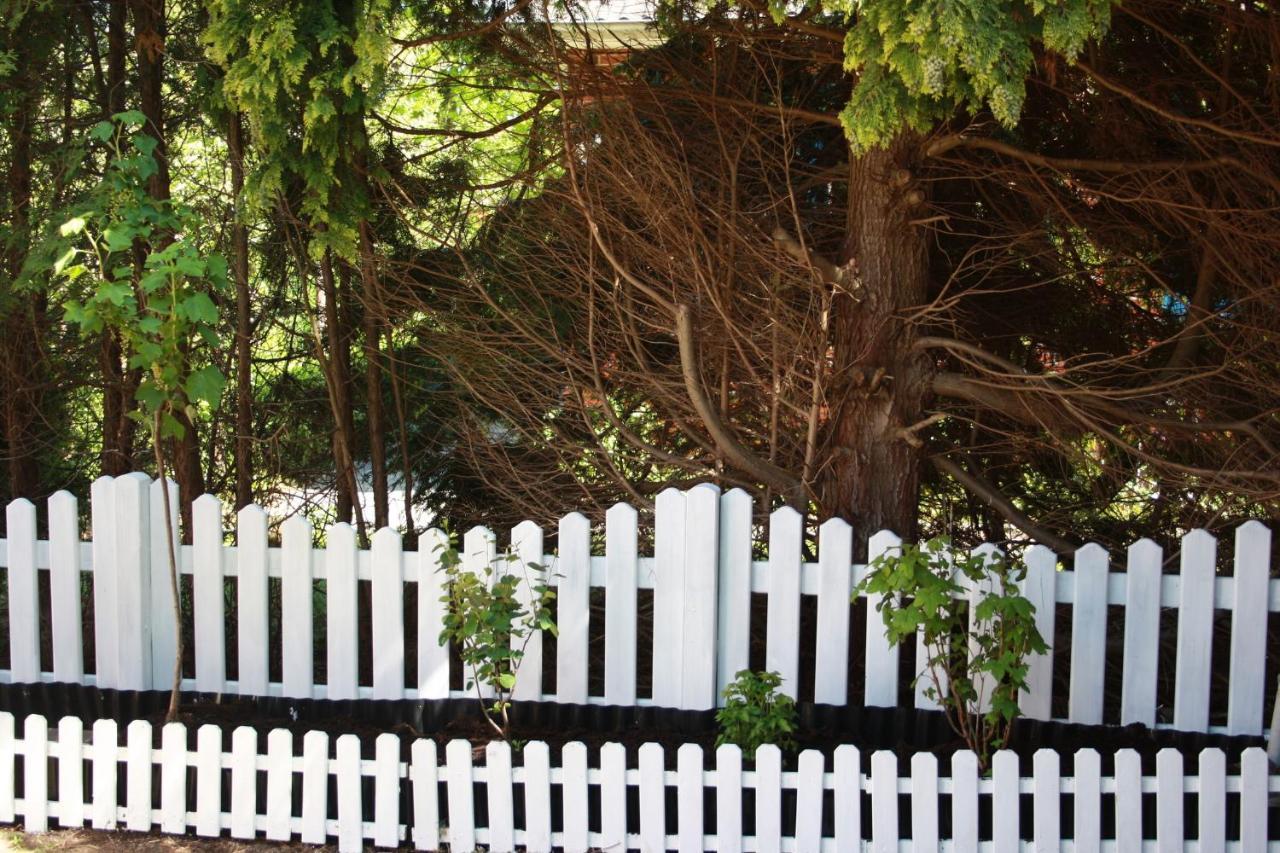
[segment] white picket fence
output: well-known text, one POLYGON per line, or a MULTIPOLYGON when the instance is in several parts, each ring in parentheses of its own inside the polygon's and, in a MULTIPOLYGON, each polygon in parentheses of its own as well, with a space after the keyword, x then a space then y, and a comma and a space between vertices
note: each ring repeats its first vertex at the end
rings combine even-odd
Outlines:
POLYGON ((1200 752, 1196 775, 1185 775, 1182 753, 1169 748, 1157 754, 1155 776, 1144 776, 1138 754, 1124 749, 1114 756, 1114 775, 1103 776, 1101 755, 1087 748, 1072 755, 1070 776, 1063 775, 1058 752, 1038 750, 1025 778, 1014 753, 996 753, 990 775, 980 775, 974 753, 956 752, 944 777, 934 754, 916 753, 903 776, 893 752, 875 752, 865 775, 855 746, 838 746, 829 767, 821 751, 802 751, 795 770, 786 770, 777 747, 761 746, 749 770, 735 745, 716 748, 709 768, 701 746, 680 746, 671 771, 660 744, 642 745, 633 767, 622 744, 605 744, 594 757, 582 743, 567 743, 556 757, 544 742, 531 742, 517 754, 503 741, 488 744, 478 765, 469 741, 451 741, 441 757, 433 740, 414 740, 404 761, 401 739, 391 733, 378 736, 372 760, 364 759, 356 735, 340 735, 333 745, 323 731, 306 732, 299 754, 290 731, 271 731, 262 754, 257 733, 246 726, 232 732, 230 752, 223 752, 223 731, 213 724, 199 727, 192 751, 182 723, 164 725, 157 750, 149 722, 130 722, 122 744, 114 721, 96 720, 88 738, 79 717, 63 717, 52 736, 45 717, 27 716, 20 739, 15 738, 13 715, 0 712, 0 824, 21 820, 29 833, 55 826, 197 834, 320 844, 335 839, 341 851, 408 844, 415 849, 569 851, 637 849, 651 851, 958 851, 1182 851, 1186 839, 1199 851, 1274 852, 1280 844, 1268 840, 1268 799, 1280 786, 1261 749, 1251 748, 1230 759, 1217 748, 1200 752), (1154 800, 1155 834, 1143 834, 1143 802, 1154 800), (1030 826, 1022 825, 1023 796, 1032 799, 1030 826), (1113 830, 1103 830, 1106 805, 1116 817, 1113 830), (754 820, 747 820, 743 802, 749 791, 754 820), (939 820, 948 797, 951 820, 939 820), (523 819, 517 819, 517 796, 523 799, 523 819), (1227 826, 1229 812, 1239 816, 1238 826, 1227 826))
MULTIPOLYGON (((909 678, 874 611, 862 636, 853 636, 849 595, 866 570, 851 561, 852 529, 840 519, 826 522, 819 531, 817 564, 802 562, 802 518, 790 508, 778 509, 769 519, 766 561, 753 560, 752 505, 748 494, 704 485, 685 492, 666 490, 656 500, 654 556, 640 556, 637 511, 619 503, 606 515, 604 555, 592 555, 592 525, 576 512, 559 521, 557 554, 545 555, 542 529, 527 521, 510 531, 510 548, 521 560, 548 564, 557 590, 559 635, 553 661, 536 635, 529 644, 517 688, 518 699, 711 709, 720 691, 750 659, 752 593, 767 594, 765 666, 782 674, 785 691, 797 695, 802 643, 814 643, 815 689, 801 700, 895 706, 909 678), (589 638, 603 634, 603 694, 588 694, 589 638), (638 642, 638 591, 652 589, 654 642, 643 649, 638 642), (848 676, 850 655, 863 655, 866 670, 861 696, 852 695, 848 676), (801 636, 801 598, 816 596, 816 633, 801 636), (637 664, 643 654, 652 663, 651 695, 637 695, 637 664), (603 627, 592 623, 591 588, 605 589, 603 627), (555 695, 541 692, 543 667, 555 667, 555 695)), ((280 547, 268 547, 268 516, 257 506, 239 512, 235 546, 226 545, 221 502, 207 494, 194 502, 193 545, 181 548, 181 572, 193 576, 195 671, 184 687, 215 693, 339 699, 435 699, 464 694, 450 690, 449 650, 437 643, 441 619, 438 530, 423 535, 416 552, 403 552, 397 532, 378 530, 368 551, 358 549, 351 526, 331 525, 324 549, 314 549, 311 527, 299 516, 283 522, 280 547), (325 684, 315 683, 315 580, 327 583, 325 684), (227 680, 227 624, 223 591, 225 578, 235 578, 237 679, 227 680), (278 599, 282 682, 270 681, 269 625, 278 599), (360 619, 371 619, 372 679, 359 683, 360 619), (406 633, 405 590, 417 584, 416 632, 406 633), (405 677, 406 642, 416 636, 417 679, 405 677), (372 614, 360 615, 357 588, 370 581, 372 614), (268 595, 272 578, 279 578, 279 596, 268 595)), ((1250 521, 1235 531, 1234 575, 1215 573, 1217 539, 1199 530, 1182 538, 1179 573, 1163 573, 1161 547, 1146 539, 1129 547, 1123 572, 1112 571, 1107 551, 1089 544, 1069 557, 1071 568, 1058 571, 1058 556, 1040 545, 1026 550, 1025 594, 1035 603, 1040 632, 1053 638, 1057 605, 1069 605, 1071 628, 1068 721, 1157 724, 1157 673, 1175 669, 1171 725, 1176 729, 1254 735, 1263 733, 1268 614, 1280 609, 1280 580, 1270 579, 1270 530, 1250 521), (1229 681, 1225 725, 1211 725, 1210 703, 1215 614, 1230 613, 1229 681), (1104 688, 1107 669, 1122 668, 1120 718, 1104 720, 1104 688), (1122 657, 1108 656, 1108 606, 1124 608, 1122 657), (1177 612, 1176 660, 1161 660, 1161 613, 1177 612)), ((91 542, 81 542, 76 499, 62 492, 49 499, 49 541, 37 540, 36 507, 20 499, 7 507, 7 540, 0 540, 0 566, 6 567, 11 667, 0 678, 15 682, 60 681, 130 689, 167 688, 172 666, 174 638, 159 484, 135 474, 93 483, 91 542), (94 673, 86 675, 81 608, 81 573, 93 573, 94 673), (41 662, 39 572, 49 572, 52 660, 41 662)), ((1053 710, 1052 654, 1034 658, 1022 706, 1027 717, 1049 719, 1053 710)), ((464 565, 480 566, 499 552, 495 534, 478 527, 463 536, 464 565)), ((869 543, 873 558, 901 543, 892 533, 880 532, 869 543)), ((932 707, 920 686, 912 699, 917 707, 932 707)))

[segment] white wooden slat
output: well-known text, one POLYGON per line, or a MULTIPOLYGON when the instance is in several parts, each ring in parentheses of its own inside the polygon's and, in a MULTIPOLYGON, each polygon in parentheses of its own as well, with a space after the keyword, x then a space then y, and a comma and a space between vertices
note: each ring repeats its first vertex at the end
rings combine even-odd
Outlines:
POLYGON ((771 513, 769 530, 769 587, 766 626, 766 670, 776 672, 782 677, 780 692, 798 700, 800 587, 801 571, 802 517, 791 507, 782 507, 771 513))
POLYGON ((752 498, 745 490, 734 488, 720 497, 717 645, 717 703, 724 705, 724 689, 735 680, 738 672, 749 669, 752 550, 752 498))
POLYGON ((1038 749, 1033 756, 1033 844, 1035 853, 1057 853, 1061 837, 1060 815, 1061 773, 1058 753, 1051 749, 1038 749))
POLYGON ((472 748, 469 742, 455 738, 446 745, 446 770, 449 825, 448 830, 448 843, 451 850, 473 850, 476 846, 473 785, 472 748))
POLYGON ((256 803, 257 779, 256 769, 257 735, 255 730, 248 726, 239 726, 232 733, 232 747, 229 761, 231 772, 230 809, 230 833, 232 838, 249 839, 254 838, 256 803))
POLYGON ((23 727, 24 755, 24 809, 23 822, 25 831, 33 833, 42 833, 48 829, 48 763, 49 753, 47 720, 42 715, 32 714, 25 718, 23 727))
POLYGON ((1183 800, 1183 765, 1181 753, 1177 749, 1165 748, 1158 752, 1156 758, 1156 850, 1160 853, 1182 853, 1184 839, 1183 800))
POLYGON ((10 712, 0 712, 0 823, 13 823, 16 817, 14 784, 15 746, 14 718, 10 712))
POLYGON ((1180 567, 1181 589, 1179 607, 1173 728, 1189 731, 1206 731, 1209 723, 1209 698, 1214 606, 1213 598, 1216 550, 1216 539, 1203 530, 1195 530, 1183 537, 1180 567))
POLYGON ((314 599, 312 527, 302 515, 294 515, 281 525, 282 548, 281 581, 281 635, 283 692, 286 697, 311 698, 313 693, 314 662, 314 599))
POLYGON ((606 543, 605 682, 604 691, 606 703, 616 705, 634 705, 636 700, 637 634, 638 531, 636 511, 627 504, 617 503, 606 513, 606 543))
POLYGON ((82 827, 85 820, 84 785, 84 761, 83 723, 78 717, 65 716, 58 723, 57 767, 58 775, 58 823, 62 828, 82 827))
MULTIPOLYGON (((867 613, 865 635, 865 669, 864 704, 869 706, 892 707, 898 704, 898 690, 899 652, 897 644, 889 644, 882 615, 877 608, 883 596, 867 594, 867 613)), ((890 531, 878 531, 868 541, 868 565, 883 556, 899 553, 902 539, 890 531)))
POLYGON ((1262 732, 1265 697, 1264 693, 1265 679, 1257 676, 1265 670, 1267 619, 1267 597, 1270 575, 1271 531, 1257 520, 1247 522, 1236 529, 1234 564, 1235 592, 1233 605, 1228 704, 1228 733, 1235 735, 1256 735, 1262 732))
POLYGON ((837 747, 833 756, 833 806, 834 842, 837 853, 858 853, 862 850, 861 825, 861 770, 859 749, 851 745, 844 744, 837 747))
POLYGON ((1101 761, 1099 753, 1092 749, 1081 749, 1074 754, 1073 778, 1074 853, 1101 853, 1101 761))
POLYGON ((205 837, 216 837, 220 835, 222 810, 221 795, 222 773, 221 769, 222 751, 221 729, 215 724, 205 724, 198 729, 195 761, 196 773, 196 810, 195 833, 205 837))
POLYGON ((535 741, 526 745, 523 751, 524 777, 526 848, 531 853, 549 853, 552 849, 551 787, 549 748, 545 742, 535 741))
POLYGON ((76 498, 67 491, 58 491, 48 499, 53 669, 55 681, 77 683, 83 680, 84 673, 81 601, 81 562, 82 544, 80 540, 78 505, 76 498))
POLYGON ((716 826, 716 848, 719 853, 741 853, 744 830, 742 809, 743 765, 741 748, 734 744, 722 744, 716 748, 715 756, 716 766, 716 795, 715 804, 716 826))
MULTIPOLYGON (((1114 758, 1115 776, 1115 815, 1142 815, 1142 776, 1141 759, 1137 752, 1131 749, 1122 749, 1117 751, 1114 758)), ((1120 850, 1142 850, 1142 820, 1116 820, 1115 834, 1116 848, 1120 850)))
POLYGON ((10 669, 12 680, 17 683, 39 683, 41 670, 40 653, 40 617, 38 576, 36 558, 36 508, 30 501, 20 498, 9 503, 6 510, 8 553, 7 577, 10 669))
MULTIPOLYGON (((92 729, 92 765, 91 812, 90 816, 92 828, 102 830, 116 829, 117 824, 117 787, 118 783, 117 768, 118 730, 115 720, 100 719, 94 722, 92 729)), ((12 742, 12 718, 8 714, 0 715, 0 750, 4 744, 12 742), (6 723, 8 727, 7 738, 4 730, 6 723)), ((6 768, 0 759, 0 788, 12 778, 12 766, 6 768)), ((0 820, 12 820, 11 816, 6 819, 3 813, 4 797, 0 792, 0 820)))
POLYGON ((512 784, 512 760, 510 745, 502 741, 491 741, 485 747, 486 785, 489 835, 488 846, 493 853, 508 853, 515 850, 514 804, 512 784))
POLYGON ((1016 754, 1007 750, 999 750, 992 756, 992 779, 993 853, 1020 853, 1020 810, 1019 803, 1020 781, 1019 762, 1016 754))
POLYGON ((197 691, 220 695, 225 689, 226 681, 225 660, 225 624, 222 505, 218 498, 206 493, 194 501, 192 509, 193 611, 194 650, 197 691))
POLYGON ((118 688, 129 690, 151 689, 152 651, 149 614, 151 609, 150 580, 150 505, 148 497, 149 480, 145 474, 136 472, 117 477, 114 484, 115 509, 116 629, 118 633, 116 669, 118 688))
POLYGON ((641 849, 645 851, 662 851, 666 849, 666 834, 665 789, 662 745, 647 742, 639 748, 638 755, 640 838, 641 849))
POLYGON ((376 846, 386 848, 397 848, 400 842, 400 740, 394 733, 381 733, 376 740, 375 749, 374 795, 375 801, 373 842, 376 846))
MULTIPOLYGON (((487 586, 491 586, 498 573, 505 573, 507 568, 505 561, 499 567, 496 546, 496 537, 488 527, 476 526, 464 533, 460 556, 460 568, 478 578, 487 586)), ((486 700, 494 698, 495 694, 493 687, 486 683, 477 684, 474 670, 463 665, 464 689, 486 700)))
POLYGON ((400 534, 388 527, 375 532, 372 543, 372 630, 373 698, 392 700, 404 698, 404 582, 402 544, 400 534))
POLYGON ((1160 622, 1160 589, 1163 559, 1161 547, 1149 539, 1142 539, 1129 547, 1126 570, 1126 593, 1121 712, 1121 725, 1138 723, 1152 728, 1155 724, 1160 622))
POLYGON ((161 736, 161 751, 160 756, 161 774, 160 831, 171 834, 183 834, 186 828, 186 728, 181 722, 169 722, 163 726, 161 736))
POLYGON ((331 700, 356 699, 358 692, 358 596, 356 546, 356 531, 347 523, 338 523, 328 527, 325 557, 327 634, 326 639, 327 681, 327 698, 331 700))
POLYGON ((1224 853, 1226 841, 1226 756, 1220 749, 1206 748, 1200 752, 1197 773, 1199 780, 1199 792, 1197 797, 1199 853, 1224 853))
POLYGON ((237 618, 238 640, 238 690, 241 695, 265 695, 267 691, 269 643, 267 514, 259 507, 249 503, 237 513, 237 618))
POLYGON ((897 756, 888 750, 879 750, 872 755, 870 780, 872 815, 872 829, 871 850, 875 853, 898 853, 898 789, 897 756))
POLYGON ((412 819, 412 839, 414 848, 420 850, 437 850, 441 845, 438 793, 439 780, 436 743, 429 739, 422 738, 414 741, 411 750, 410 778, 412 783, 413 814, 412 819))
POLYGON ((177 640, 177 623, 173 602, 174 572, 170 565, 170 543, 175 563, 181 560, 180 509, 178 486, 172 479, 150 481, 149 488, 150 518, 149 533, 150 567, 149 596, 150 612, 144 617, 150 622, 151 656, 151 685, 156 689, 167 688, 172 684, 177 640), (166 489, 168 496, 168 515, 165 509, 166 489))
POLYGON ((301 841, 305 844, 325 844, 328 795, 328 764, 329 754, 328 737, 325 732, 312 730, 306 733, 303 740, 303 770, 301 806, 301 841))
POLYGON ((654 704, 663 707, 679 707, 681 693, 681 653, 683 646, 683 627, 681 593, 684 555, 685 495, 677 489, 667 488, 658 494, 655 503, 654 555, 652 566, 653 596, 652 697, 654 704))
POLYGON ((764 744, 757 748, 755 759, 755 778, 756 782, 755 801, 756 817, 755 830, 757 850, 761 853, 780 853, 784 833, 782 823, 782 756, 779 748, 772 744, 764 744))
POLYGON ((150 831, 152 823, 152 737, 150 724, 143 720, 134 720, 127 728, 126 803, 126 826, 130 831, 141 832, 150 831))
POLYGON ((447 641, 441 644, 440 637, 443 626, 445 607, 441 600, 444 589, 444 578, 440 568, 442 552, 448 547, 448 536, 442 531, 433 527, 420 536, 418 547, 418 689, 420 698, 429 699, 449 698, 449 647, 447 641))
POLYGON ((1108 555, 1104 549, 1091 543, 1077 550, 1074 558, 1075 580, 1075 601, 1072 613, 1072 636, 1068 719, 1075 723, 1102 724, 1106 656, 1108 555))
POLYGON ((268 840, 285 841, 290 839, 292 819, 293 761, 293 733, 283 729, 273 729, 267 736, 267 789, 265 834, 268 840))
POLYGON ((940 840, 938 810, 939 789, 938 784, 938 767, 936 758, 932 753, 918 752, 911 757, 911 819, 913 850, 927 850, 936 849, 940 840))
POLYGON ((571 513, 561 519, 559 525, 557 572, 560 576, 557 594, 557 626, 559 630, 556 660, 556 697, 558 702, 583 703, 587 702, 590 598, 590 523, 581 513, 571 513))
POLYGON ((93 577, 94 642, 95 656, 94 666, 97 686, 101 688, 114 688, 118 686, 118 644, 119 634, 116 619, 118 609, 117 598, 116 491, 114 478, 103 476, 92 482, 90 494, 93 577))
POLYGON ((705 848, 703 833, 703 756, 701 747, 696 744, 686 743, 679 747, 677 753, 677 848, 682 853, 701 853, 705 848))
POLYGON ((716 707, 717 685, 716 659, 717 631, 718 526, 720 489, 711 483, 702 483, 688 490, 685 503, 686 512, 682 608, 680 617, 684 620, 680 708, 691 710, 708 710, 716 707))
POLYGON ((1241 754, 1241 768, 1240 773, 1241 799, 1239 836, 1241 853, 1262 853, 1268 849, 1268 813, 1270 800, 1268 780, 1271 770, 1265 750, 1251 746, 1241 754))
POLYGON ((820 853, 822 842, 824 773, 824 758, 819 750, 803 750, 798 759, 796 823, 794 832, 797 850, 812 853, 820 853))
POLYGON ((588 756, 586 746, 580 742, 570 742, 563 747, 561 756, 562 770, 563 819, 564 823, 563 847, 566 853, 585 853, 589 848, 588 797, 588 756))
POLYGON ((1056 554, 1044 546, 1035 545, 1027 549, 1024 556, 1026 574, 1021 584, 1021 594, 1035 607, 1035 627, 1050 649, 1047 653, 1029 655, 1027 661, 1026 688, 1020 693, 1019 704, 1022 714, 1031 719, 1050 720, 1052 715, 1053 649, 1055 629, 1056 554))
POLYGON ((953 850, 957 853, 976 853, 979 849, 979 819, 978 762, 976 754, 969 750, 960 750, 953 754, 951 771, 952 781, 952 836, 953 850))
MULTIPOLYGON (((529 614, 534 606, 535 587, 546 582, 545 569, 538 569, 544 560, 543 531, 539 526, 528 520, 514 527, 511 534, 511 546, 514 559, 510 567, 520 580, 517 595, 523 611, 529 614)), ((512 637, 513 648, 522 649, 517 678, 512 696, 515 701, 539 701, 542 696, 541 688, 543 673, 543 631, 535 629, 523 639, 512 637)))
MULTIPOLYGON (((627 811, 626 750, 620 743, 607 743, 600 748, 601 848, 607 850, 624 850, 627 845, 627 811)), ((551 846, 548 839, 547 850, 551 846)))
MULTIPOLYGON (((978 653, 978 644, 976 639, 980 634, 989 635, 993 630, 991 626, 979 627, 977 615, 981 602, 995 590, 996 580, 994 574, 990 569, 1001 562, 1004 558, 1003 552, 993 544, 985 543, 972 550, 973 557, 982 559, 983 565, 990 568, 980 580, 975 581, 966 577, 963 584, 968 588, 969 608, 969 627, 970 637, 969 650, 971 658, 978 653)), ((987 672, 972 673, 972 680, 977 693, 977 699, 973 706, 974 712, 987 713, 991 708, 991 704, 996 684, 995 679, 987 672)))
POLYGON ((363 812, 361 764, 359 737, 353 734, 343 734, 338 737, 336 743, 336 761, 335 774, 337 782, 336 796, 337 802, 337 825, 338 849, 342 853, 355 853, 364 849, 363 826, 363 812))
POLYGON ((822 524, 819 531, 819 591, 817 603, 817 625, 815 663, 815 702, 844 706, 847 700, 852 544, 852 529, 844 520, 833 517, 822 524))

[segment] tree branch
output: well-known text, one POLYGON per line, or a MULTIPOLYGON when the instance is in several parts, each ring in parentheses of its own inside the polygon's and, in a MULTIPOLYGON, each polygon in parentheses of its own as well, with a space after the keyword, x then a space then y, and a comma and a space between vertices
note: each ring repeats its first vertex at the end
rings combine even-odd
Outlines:
POLYGON ((945 455, 936 455, 930 460, 938 470, 952 477, 966 489, 994 509, 1011 524, 1041 544, 1045 545, 1061 555, 1071 554, 1076 548, 1074 544, 1041 526, 1020 510, 988 480, 967 470, 945 455))

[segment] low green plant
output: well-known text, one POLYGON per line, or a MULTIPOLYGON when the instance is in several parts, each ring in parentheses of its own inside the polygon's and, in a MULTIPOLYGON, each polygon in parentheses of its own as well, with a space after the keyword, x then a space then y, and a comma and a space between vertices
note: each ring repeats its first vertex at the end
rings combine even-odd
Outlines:
POLYGON ((947 537, 937 537, 921 545, 904 545, 873 560, 854 594, 872 593, 881 596, 877 606, 892 644, 920 634, 925 652, 918 677, 930 679, 923 693, 942 706, 953 729, 978 756, 983 769, 987 766, 992 749, 1006 745, 1020 711, 1017 698, 1026 685, 1028 656, 1049 651, 1035 625, 1035 606, 1017 591, 1025 571, 998 554, 955 554, 947 537), (973 606, 961 579, 985 586, 986 591, 973 606))
POLYGON ((785 750, 793 749, 795 745, 793 736, 796 726, 796 706, 793 698, 779 691, 782 680, 778 673, 769 671, 755 672, 748 669, 737 672, 735 680, 722 691, 727 703, 717 713, 717 721, 721 730, 715 745, 735 744, 748 754, 753 754, 760 745, 773 744, 785 750))
POLYGON ((457 551, 450 546, 440 546, 440 570, 447 577, 441 600, 446 607, 440 641, 454 643, 466 672, 466 690, 475 689, 487 722, 502 739, 507 740, 510 726, 508 711, 528 642, 536 630, 543 630, 555 635, 558 631, 549 609, 555 594, 547 584, 545 567, 536 563, 521 563, 515 555, 505 555, 486 565, 477 573, 466 567, 457 551), (519 590, 522 583, 527 583, 532 591, 532 607, 526 608, 520 601, 519 590), (489 687, 493 693, 492 701, 486 701, 482 687, 489 687))

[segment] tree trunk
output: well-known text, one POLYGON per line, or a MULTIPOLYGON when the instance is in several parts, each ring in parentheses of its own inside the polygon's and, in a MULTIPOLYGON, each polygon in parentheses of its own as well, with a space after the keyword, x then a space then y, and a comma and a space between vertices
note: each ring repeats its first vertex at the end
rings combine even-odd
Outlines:
POLYGON ((244 186, 244 161, 243 118, 238 112, 231 117, 228 136, 228 146, 230 155, 234 216, 232 228, 233 274, 236 297, 235 361, 236 383, 235 490, 236 510, 252 502, 252 401, 251 352, 251 313, 248 268, 248 235, 241 205, 241 198, 244 186))
POLYGON ((353 465, 354 443, 354 427, 350 393, 350 370, 349 335, 345 327, 345 312, 340 310, 331 254, 327 250, 321 264, 321 284, 331 379, 328 385, 335 422, 333 438, 336 475, 336 501, 337 521, 351 523, 355 496, 355 474, 353 465))
POLYGON ((383 398, 381 388, 382 372, 381 353, 379 344, 381 320, 379 288, 374 261, 372 239, 367 221, 362 221, 359 226, 360 240, 360 268, 364 302, 362 322, 366 365, 366 426, 368 430, 372 488, 374 500, 374 530, 388 525, 388 486, 383 398))

